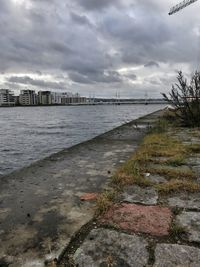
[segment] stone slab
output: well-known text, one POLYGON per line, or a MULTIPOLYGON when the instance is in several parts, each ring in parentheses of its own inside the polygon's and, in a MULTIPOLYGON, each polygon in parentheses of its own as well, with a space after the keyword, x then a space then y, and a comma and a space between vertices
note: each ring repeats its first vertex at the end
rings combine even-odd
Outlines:
POLYGON ((100 220, 101 223, 106 224, 114 225, 121 228, 125 230, 129 230, 133 232, 138 232, 145 233, 157 236, 168 236, 172 218, 172 214, 169 208, 164 208, 157 206, 144 206, 140 205, 123 203, 124 204, 115 204, 104 214, 100 220))
POLYGON ((200 265, 200 249, 193 247, 181 245, 174 244, 158 244, 155 250, 155 263, 152 267, 199 267, 200 265))
POLYGON ((200 166, 200 157, 191 157, 187 158, 187 163, 192 166, 200 166))
POLYGON ((191 170, 192 169, 188 166, 186 165, 176 166, 178 167, 174 166, 173 166, 161 164, 150 163, 148 167, 156 170, 158 169, 159 170, 164 170, 169 171, 167 170, 175 171, 186 172, 190 172, 191 170))
POLYGON ((159 184, 167 182, 167 178, 166 180, 163 176, 155 174, 146 173, 145 175, 146 179, 147 179, 151 182, 157 184, 159 184))
POLYGON ((200 210, 200 193, 195 193, 183 192, 185 193, 176 194, 176 196, 172 196, 168 198, 168 203, 170 207, 175 207, 189 209, 195 209, 200 210))
POLYGON ((176 220, 178 224, 179 224, 184 227, 189 235, 189 241, 192 242, 196 242, 200 243, 200 213, 198 212, 183 212, 182 214, 178 216, 176 220))
POLYGON ((84 267, 101 267, 105 266, 126 267, 142 267, 147 265, 148 261, 147 242, 142 238, 135 235, 130 235, 111 230, 103 229, 98 229, 90 231, 91 232, 85 241, 79 249, 75 252, 74 258, 75 266, 84 267))
POLYGON ((123 194, 122 195, 122 201, 128 202, 131 203, 138 203, 142 204, 151 205, 157 204, 158 196, 158 195, 157 191, 153 188, 151 187, 143 188, 136 185, 132 186, 130 186, 126 187, 123 194))
POLYGON ((195 165, 197 166, 193 166, 191 167, 195 174, 199 177, 200 175, 200 165, 195 165))

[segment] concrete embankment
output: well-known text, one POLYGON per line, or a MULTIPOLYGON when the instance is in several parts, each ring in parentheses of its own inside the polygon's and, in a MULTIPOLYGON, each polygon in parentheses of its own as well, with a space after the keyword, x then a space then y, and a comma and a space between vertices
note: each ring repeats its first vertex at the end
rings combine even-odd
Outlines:
POLYGON ((159 111, 141 118, 88 141, 60 152, 20 170, 3 177, 1 177, 0 194, 0 236, 1 240, 0 247, 0 266, 7 266, 14 267, 29 266, 36 267, 43 266, 45 259, 57 257, 63 249, 69 242, 71 238, 79 229, 93 218, 94 214, 94 204, 90 202, 82 202, 80 197, 87 193, 97 193, 103 190, 107 185, 111 176, 116 168, 130 157, 147 131, 148 127, 153 124, 162 111, 159 111))

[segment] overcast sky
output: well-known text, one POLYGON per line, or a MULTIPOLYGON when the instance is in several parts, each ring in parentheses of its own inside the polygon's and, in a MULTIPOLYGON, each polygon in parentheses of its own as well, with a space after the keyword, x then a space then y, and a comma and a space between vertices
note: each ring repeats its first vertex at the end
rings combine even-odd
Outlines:
POLYGON ((200 0, 173 16, 168 16, 169 8, 181 0, 0 0, 0 79, 1 87, 13 89, 17 93, 19 89, 28 88, 38 90, 67 91, 78 92, 84 96, 110 97, 115 96, 117 90, 122 97, 144 97, 146 91, 150 97, 160 97, 160 92, 167 92, 175 80, 177 70, 182 70, 189 75, 198 67, 200 59, 200 0))

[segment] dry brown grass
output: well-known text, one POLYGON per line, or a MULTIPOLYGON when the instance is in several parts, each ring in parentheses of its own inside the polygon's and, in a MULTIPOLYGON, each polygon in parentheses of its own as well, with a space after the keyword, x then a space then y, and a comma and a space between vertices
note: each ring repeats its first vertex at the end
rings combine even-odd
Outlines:
POLYGON ((192 170, 188 169, 183 169, 176 167, 178 168, 172 168, 165 166, 157 166, 155 167, 150 167, 146 169, 146 172, 148 172, 152 174, 157 174, 163 176, 164 176, 168 179, 184 179, 182 178, 189 179, 196 179, 196 175, 195 174, 192 170))
POLYGON ((183 165, 186 156, 188 152, 186 147, 180 142, 175 139, 170 137, 165 133, 151 133, 145 137, 143 142, 133 156, 120 168, 118 170, 113 178, 113 184, 116 184, 122 187, 128 184, 137 184, 145 186, 152 185, 144 176, 144 172, 156 173, 162 175, 169 176, 170 180, 172 178, 180 177, 194 178, 194 174, 190 171, 180 170, 164 167, 166 168, 156 168, 148 167, 150 163, 162 164, 174 166, 178 166, 183 165), (155 157, 164 157, 164 159, 158 159, 155 157))
POLYGON ((174 166, 179 166, 185 164, 185 159, 188 153, 187 147, 180 142, 170 137, 166 133, 158 134, 154 133, 146 136, 141 146, 135 153, 131 159, 123 166, 124 171, 128 174, 132 173, 132 170, 136 171, 138 168, 144 170, 146 166, 150 163, 163 164, 174 166))
POLYGON ((124 187, 128 185, 134 185, 132 184, 138 185, 144 187, 151 186, 154 184, 142 175, 138 176, 128 175, 122 173, 117 175, 116 175, 112 177, 112 183, 113 187, 117 189, 117 191, 119 191, 123 190, 124 187))
POLYGON ((180 166, 186 164, 186 160, 184 155, 179 154, 177 155, 176 155, 172 157, 171 157, 167 160, 164 162, 164 164, 172 166, 180 166))
POLYGON ((122 191, 125 186, 134 184, 145 187, 146 186, 154 186, 162 194, 167 194, 174 191, 184 191, 195 192, 200 191, 200 186, 193 181, 196 177, 194 173, 189 169, 179 168, 177 167, 185 164, 187 156, 194 152, 200 152, 200 144, 191 146, 185 145, 180 141, 172 137, 173 136, 168 134, 164 131, 170 126, 166 122, 166 120, 160 120, 157 126, 144 138, 143 142, 130 159, 117 170, 111 181, 112 190, 104 192, 98 196, 96 206, 96 215, 103 213, 112 205, 115 200, 117 195, 122 191), (170 179, 169 182, 157 185, 153 184, 145 175, 146 172, 153 174, 158 174, 170 179))
POLYGON ((197 128, 193 129, 194 130, 190 133, 195 137, 200 138, 200 128, 197 128))
POLYGON ((153 186, 162 194, 167 194, 173 192, 178 192, 182 191, 189 192, 200 192, 200 185, 194 182, 190 181, 174 179, 174 180, 169 181, 169 182, 153 186))
POLYGON ((166 157, 160 158, 162 157, 155 157, 149 158, 149 162, 152 163, 162 165, 167 165, 175 167, 181 166, 186 164, 186 160, 184 156, 182 155, 175 155, 177 156, 170 157, 164 158, 166 157))
POLYGON ((186 156, 188 155, 188 151, 186 146, 179 141, 169 136, 164 132, 160 133, 151 133, 146 136, 143 141, 141 145, 130 159, 124 164, 120 167, 112 178, 112 186, 118 191, 123 190, 124 187, 128 185, 134 184, 142 186, 151 186, 154 184, 146 177, 145 177, 144 173, 148 172, 152 174, 159 174, 167 177, 170 179, 181 179, 183 178, 194 179, 195 177, 194 173, 190 170, 179 169, 177 168, 172 168, 174 166, 179 166, 184 164, 186 156), (149 163, 156 163, 156 168, 149 167, 149 163), (160 168, 158 164, 166 165, 163 168, 160 168), (157 159, 157 157, 163 157, 163 159, 157 159), (166 166, 172 166, 171 168, 166 166))
POLYGON ((200 143, 196 143, 198 144, 192 144, 187 146, 188 151, 191 153, 200 153, 200 143))
POLYGON ((165 133, 160 133, 162 134, 152 134, 145 137, 143 144, 143 150, 145 150, 147 154, 148 152, 149 157, 175 157, 187 155, 187 147, 179 141, 174 138, 170 137, 169 135, 165 133))
POLYGON ((125 175, 130 176, 139 177, 141 174, 141 166, 137 160, 135 158, 135 154, 134 156, 122 165, 117 171, 116 175, 123 176, 125 175))
POLYGON ((97 197, 96 204, 96 216, 98 216, 98 215, 106 212, 113 203, 113 202, 115 199, 117 195, 117 193, 116 189, 111 189, 111 190, 103 192, 97 197))

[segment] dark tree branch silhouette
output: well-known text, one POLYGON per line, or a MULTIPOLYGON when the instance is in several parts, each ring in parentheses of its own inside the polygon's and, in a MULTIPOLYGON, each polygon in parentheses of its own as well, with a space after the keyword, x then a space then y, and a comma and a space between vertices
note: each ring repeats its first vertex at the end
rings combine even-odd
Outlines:
POLYGON ((168 95, 166 94, 162 94, 167 101, 175 108, 175 113, 178 118, 183 126, 194 127, 200 127, 200 72, 196 71, 194 75, 192 77, 190 82, 189 84, 186 78, 184 78, 182 71, 179 71, 177 77, 178 83, 172 85, 172 88, 168 95))

